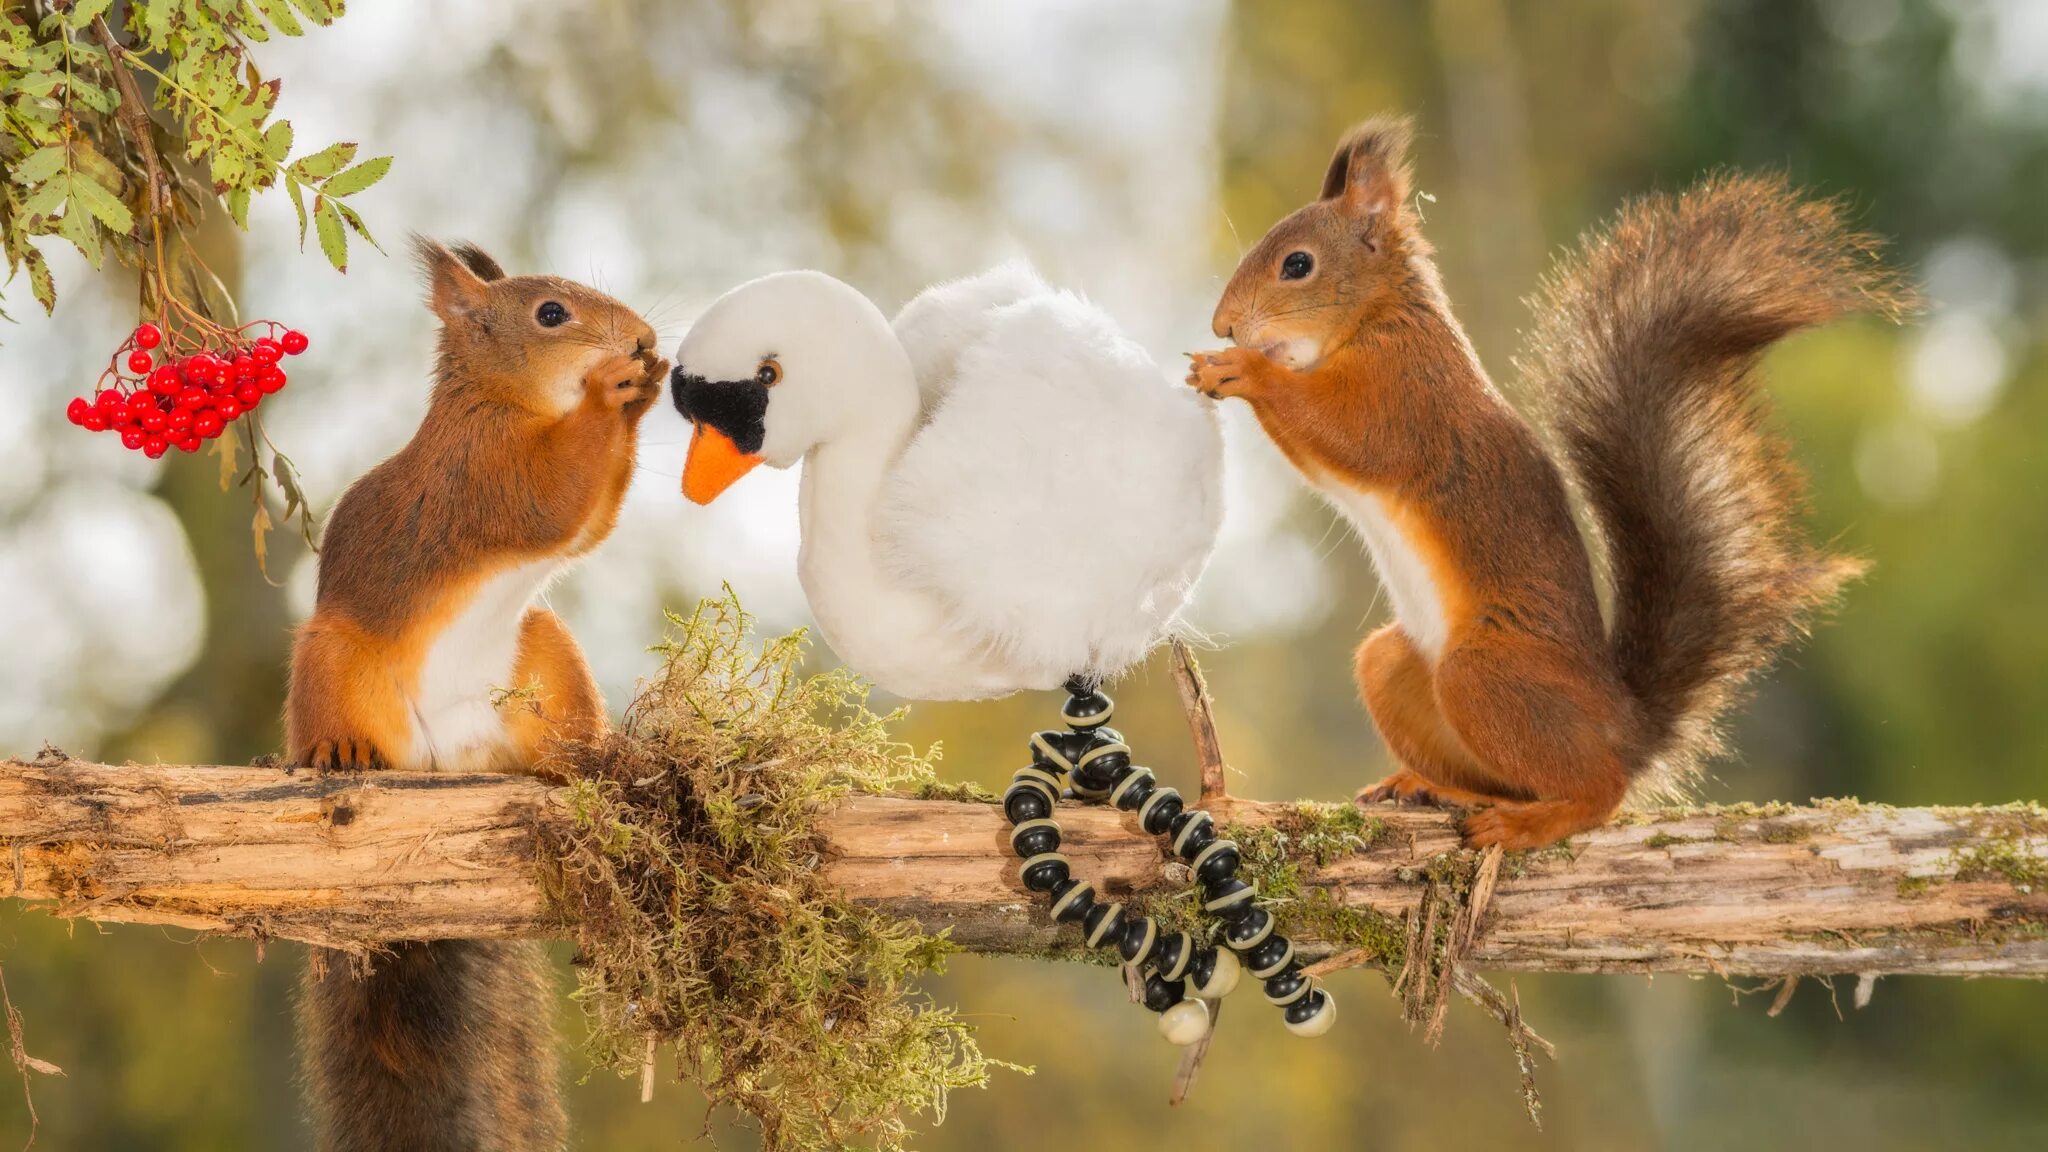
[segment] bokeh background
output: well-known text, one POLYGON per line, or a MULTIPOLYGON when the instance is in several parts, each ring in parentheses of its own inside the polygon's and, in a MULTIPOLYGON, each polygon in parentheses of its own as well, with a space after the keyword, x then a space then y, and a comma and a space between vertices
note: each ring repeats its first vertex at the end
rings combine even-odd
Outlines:
MULTIPOLYGON (((1508 386, 1524 296, 1557 249, 1631 193, 1678 186, 1718 165, 1773 167, 1849 202, 1929 291, 1928 314, 1903 330, 1855 323, 1797 339, 1767 363, 1778 410, 1814 479, 1814 529, 1876 562, 1841 614, 1764 686, 1705 797, 1756 801, 1850 794, 1899 804, 1998 801, 2048 794, 2048 451, 2048 5, 2035 0, 1607 0, 828 2, 821 0, 359 0, 337 27, 260 50, 302 139, 355 138, 399 163, 358 205, 391 249, 407 230, 479 241, 512 267, 593 279, 651 315, 671 345, 710 298, 744 277, 795 265, 828 269, 892 308, 922 285, 1019 253, 1108 306, 1163 361, 1211 344, 1206 318, 1240 248, 1316 189, 1332 140, 1355 118, 1399 108, 1419 117, 1418 184, 1449 288, 1483 355, 1508 386)), ((1526 1013, 1562 1050, 1540 1069, 1546 1131, 1530 1128, 1500 1029, 1461 1002, 1435 1050, 1407 1031, 1377 975, 1340 974, 1341 1029, 1315 1044, 1291 1041, 1270 1012, 1231 1012, 1192 1101, 1165 1107, 1174 1058, 1103 970, 964 958, 930 990, 980 1021, 987 1049, 1038 1069, 959 1096, 924 1148, 1354 1148, 2044 1148, 2048 1133, 2048 987, 1889 979, 1861 1012, 1808 984, 1779 1019, 1716 980, 1522 976, 1526 1013)), ((26 755, 45 741, 104 759, 237 762, 275 750, 289 628, 310 606, 313 559, 275 538, 270 586, 250 558, 246 494, 221 495, 210 460, 149 461, 65 428, 60 412, 132 319, 132 287, 53 251, 66 301, 46 322, 14 283, 0 349, 0 750, 26 755)), ((297 949, 71 923, 0 909, 0 960, 31 1051, 68 1072, 35 1082, 41 1149, 301 1149, 288 1016, 297 949)), ((1221 647, 1206 659, 1242 795, 1341 798, 1386 768, 1349 678, 1349 647, 1386 612, 1359 548, 1235 409, 1229 414, 1230 522, 1192 616, 1221 647)), ((291 320, 315 341, 269 423, 323 502, 406 438, 424 410, 431 329, 407 260, 362 249, 345 279, 296 250, 288 205, 264 197, 247 236, 215 225, 209 241, 249 312, 291 320)), ((646 423, 641 477, 612 542, 553 591, 618 706, 647 671, 662 615, 729 581, 772 629, 806 622, 795 578, 795 475, 758 473, 709 510, 676 494, 685 428, 665 405, 646 423)), ((682 1085, 640 1105, 636 1086, 602 1075, 572 1089, 579 1148, 628 1150, 753 1141, 682 1085)), ((916 708, 905 736, 944 743, 951 776, 997 784, 1055 699, 916 708)), ((1192 767, 1169 679, 1156 664, 1121 688, 1119 718, 1160 774, 1187 787, 1192 767)), ((0 1089, 0 1142, 27 1136, 20 1093, 0 1089)))

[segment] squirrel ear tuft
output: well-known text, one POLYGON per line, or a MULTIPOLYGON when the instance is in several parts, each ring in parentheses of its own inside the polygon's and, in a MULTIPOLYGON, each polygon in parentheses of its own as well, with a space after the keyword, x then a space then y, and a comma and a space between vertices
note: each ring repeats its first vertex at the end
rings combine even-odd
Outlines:
POLYGON ((505 279, 507 274, 495 259, 475 244, 464 242, 453 246, 452 251, 478 278, 486 282, 491 282, 505 279))
POLYGON ((1412 120, 1404 116, 1387 116, 1370 119, 1350 130, 1338 145, 1325 178, 1321 199, 1339 200, 1347 211, 1360 216, 1370 216, 1396 208, 1407 199, 1410 184, 1406 155, 1413 136, 1412 120))
MULTIPOLYGON (((431 238, 415 235, 413 239, 415 252, 428 281, 430 307, 444 323, 452 323, 481 307, 487 298, 486 279, 475 270, 470 262, 431 238)), ((479 251, 471 249, 487 263, 490 259, 479 251)))

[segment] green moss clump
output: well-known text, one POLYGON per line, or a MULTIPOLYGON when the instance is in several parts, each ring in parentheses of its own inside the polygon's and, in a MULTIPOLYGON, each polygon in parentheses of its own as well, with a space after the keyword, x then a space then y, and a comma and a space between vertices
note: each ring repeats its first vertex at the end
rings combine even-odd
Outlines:
POLYGON ((1388 833, 1384 822, 1355 805, 1304 803, 1292 806, 1271 824, 1257 827, 1230 825, 1223 834, 1239 844, 1241 857, 1240 877, 1256 885, 1262 899, 1272 906, 1282 930, 1291 936, 1313 936, 1341 950, 1361 949, 1389 968, 1401 964, 1405 948, 1405 929, 1400 921, 1372 909, 1343 906, 1328 888, 1304 883, 1305 865, 1325 866, 1338 858, 1366 850, 1388 833))
POLYGON ((749 619, 729 594, 701 605, 658 650, 664 665, 630 707, 620 730, 590 745, 562 749, 557 767, 572 778, 567 821, 549 821, 544 833, 550 889, 579 947, 577 996, 589 1022, 588 1050, 596 1065, 638 1074, 651 1040, 669 1043, 714 1104, 734 1106, 757 1121, 767 1149, 866 1147, 901 1150, 917 1113, 942 1118, 950 1090, 984 1085, 993 1065, 955 1014, 916 995, 914 981, 939 969, 952 946, 944 937, 858 907, 822 881, 816 819, 850 792, 937 789, 930 759, 889 738, 888 720, 867 711, 862 684, 845 669, 807 676, 798 671, 805 643, 801 632, 752 646, 749 619))
POLYGON ((1660 832, 1652 835, 1643 842, 1645 847, 1654 849, 1695 842, 1691 839, 1660 832))
POLYGON ((2048 885, 2048 860, 2028 850, 2017 836, 2006 836, 1970 848, 1954 857, 1955 879, 1960 881, 2005 880, 2022 893, 2029 893, 2048 885))
POLYGON ((1929 876, 1909 876, 1900 877, 1897 886, 1897 891, 1900 898, 1911 899, 1925 895, 1935 886, 1936 878, 1929 876))
POLYGON ((979 803, 995 803, 1000 799, 994 792, 972 781, 949 782, 933 778, 918 784, 910 793, 914 798, 922 800, 946 800, 979 803))

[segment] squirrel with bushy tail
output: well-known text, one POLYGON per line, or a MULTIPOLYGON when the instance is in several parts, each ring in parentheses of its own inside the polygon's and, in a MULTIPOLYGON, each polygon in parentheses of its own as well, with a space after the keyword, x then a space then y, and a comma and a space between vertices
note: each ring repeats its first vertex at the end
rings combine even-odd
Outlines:
POLYGON ((1633 203, 1552 271, 1540 294, 1519 374, 1541 406, 1541 433, 1497 392, 1452 312, 1410 199, 1409 121, 1383 117, 1357 126, 1338 145, 1317 198, 1281 221, 1243 257, 1214 314, 1212 330, 1235 346, 1194 356, 1189 382, 1213 398, 1241 397, 1285 456, 1358 532, 1388 593, 1396 620, 1369 635, 1355 654, 1356 685, 1399 768, 1358 797, 1461 806, 1468 845, 1538 848, 1605 822, 1635 788, 1679 785, 1721 746, 1720 724, 1746 684, 1863 566, 1809 544, 1798 527, 1804 480, 1762 413, 1755 368, 1776 340, 1858 310, 1898 316, 1909 297, 1831 202, 1801 198, 1779 177, 1727 175, 1633 203), (1603 622, 1592 560, 1572 514, 1567 483, 1582 493, 1603 543, 1612 618, 1603 622))
MULTIPOLYGON (((536 602, 548 582, 610 534, 633 471, 637 431, 667 369, 648 324, 620 302, 585 286, 548 276, 509 276, 482 250, 421 240, 417 246, 441 329, 433 392, 425 418, 409 444, 352 485, 331 514, 322 547, 315 611, 295 639, 286 714, 287 747, 295 764, 315 770, 532 771, 557 740, 590 740, 606 729, 604 704, 581 651, 559 617, 536 602)), ((400 943, 359 970, 344 954, 316 953, 298 1007, 305 1076, 320 1152, 555 1152, 566 1145, 553 1019, 557 1005, 541 945, 524 941, 443 940, 400 943)))

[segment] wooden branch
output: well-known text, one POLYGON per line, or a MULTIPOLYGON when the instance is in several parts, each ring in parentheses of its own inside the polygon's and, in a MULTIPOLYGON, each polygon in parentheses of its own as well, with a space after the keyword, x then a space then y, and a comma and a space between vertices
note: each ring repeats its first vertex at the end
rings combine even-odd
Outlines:
MULTIPOLYGON (((0 764, 0 837, 10 846, 11 896, 53 903, 56 915, 292 939, 358 950, 399 938, 533 936, 553 933, 538 878, 536 827, 564 815, 560 791, 525 777, 395 773, 320 777, 260 767, 96 764, 53 754, 0 764)), ((2048 814, 2033 806, 1980 809, 1897 809, 1842 803, 1800 808, 1692 810, 1606 827, 1557 850, 1508 858, 1468 951, 1472 968, 1588 972, 1699 972, 1725 975, 1920 974, 2048 976, 2048 814)), ((823 817, 825 877, 861 901, 939 929, 972 950, 1034 954, 1076 949, 1018 885, 1001 814, 990 804, 857 796, 823 817)), ((1382 806, 1372 847, 1302 874, 1346 905, 1400 917, 1417 905, 1429 860, 1458 846, 1446 814, 1382 806)), ((1060 816, 1076 871, 1110 893, 1171 891, 1160 847, 1111 809, 1072 806, 1060 816)), ((1252 828, 1291 820, 1294 806, 1233 800, 1231 819, 1252 828)), ((1301 939, 1306 955, 1328 955, 1339 942, 1301 939)))

